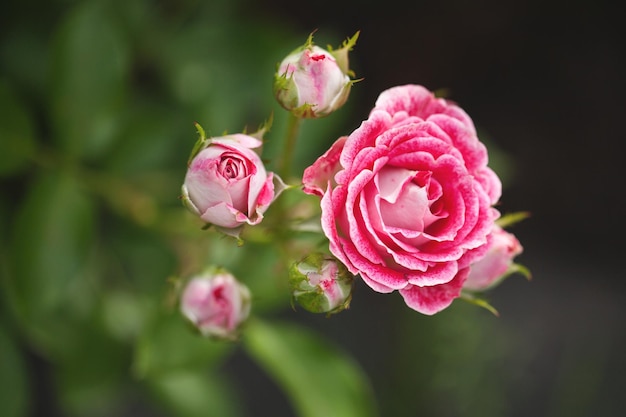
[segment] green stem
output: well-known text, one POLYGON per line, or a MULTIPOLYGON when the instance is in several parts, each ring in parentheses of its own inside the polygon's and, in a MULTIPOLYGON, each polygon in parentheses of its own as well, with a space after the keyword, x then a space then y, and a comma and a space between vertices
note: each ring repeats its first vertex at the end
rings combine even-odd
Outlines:
POLYGON ((290 113, 286 134, 284 151, 281 156, 280 164, 278 172, 285 182, 289 183, 294 155, 296 142, 298 136, 301 119, 290 113))
MULTIPOLYGON (((296 142, 298 136, 301 119, 290 113, 287 126, 287 130, 285 136, 283 149, 281 151, 277 162, 276 171, 286 184, 290 184, 296 142)), ((288 219, 289 217, 287 213, 288 205, 284 194, 290 190, 286 190, 272 205, 270 209, 272 218, 268 223, 273 231, 273 236, 278 242, 278 246, 283 253, 289 253, 288 245, 290 230, 289 232, 288 219)))

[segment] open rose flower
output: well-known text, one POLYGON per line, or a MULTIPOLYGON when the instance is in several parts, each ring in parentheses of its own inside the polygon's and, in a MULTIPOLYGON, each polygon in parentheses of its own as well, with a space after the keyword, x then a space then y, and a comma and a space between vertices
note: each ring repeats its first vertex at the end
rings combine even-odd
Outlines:
POLYGON ((190 279, 182 292, 180 305, 181 311, 186 318, 204 335, 218 338, 231 339, 235 337, 237 329, 248 317, 250 310, 250 293, 247 287, 238 281, 228 272, 218 270, 208 272, 190 279))
POLYGON ((487 154, 484 145, 479 142, 470 118, 456 105, 435 97, 423 87, 410 85, 393 88, 382 93, 368 119, 348 137, 341 138, 303 174, 304 191, 321 196, 322 227, 330 242, 330 250, 354 274, 359 274, 372 289, 385 293, 398 290, 409 307, 425 314, 433 314, 447 307, 459 295, 469 272, 470 264, 484 256, 488 236, 499 213, 491 206, 499 198, 501 187, 499 179, 487 166, 487 154))
POLYGON ((494 229, 489 236, 488 248, 485 256, 470 266, 470 273, 462 288, 472 291, 481 291, 489 288, 495 285, 505 276, 509 273, 515 257, 523 252, 523 248, 516 236, 497 225, 494 225, 494 229))
POLYGON ((263 214, 284 187, 282 180, 272 172, 267 172, 259 156, 254 150, 263 144, 259 139, 243 134, 234 134, 221 137, 205 139, 201 148, 190 161, 182 189, 182 198, 186 206, 208 224, 214 225, 227 234, 237 235, 243 224, 256 225, 263 219, 263 214))

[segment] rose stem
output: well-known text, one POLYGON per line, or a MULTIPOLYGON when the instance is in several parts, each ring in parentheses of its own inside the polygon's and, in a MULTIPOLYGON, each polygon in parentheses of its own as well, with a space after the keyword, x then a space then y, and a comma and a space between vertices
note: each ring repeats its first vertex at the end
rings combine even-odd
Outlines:
POLYGON ((294 156, 295 146, 298 136, 301 119, 290 113, 289 118, 286 135, 284 151, 282 155, 280 166, 278 171, 280 176, 287 183, 289 183, 291 174, 292 164, 294 156))

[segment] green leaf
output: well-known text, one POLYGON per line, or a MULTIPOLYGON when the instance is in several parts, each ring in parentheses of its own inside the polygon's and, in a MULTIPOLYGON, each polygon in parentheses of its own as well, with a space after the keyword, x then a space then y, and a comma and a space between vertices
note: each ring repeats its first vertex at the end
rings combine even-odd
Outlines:
MULTIPOLYGON (((188 114, 181 115, 181 108, 148 99, 133 100, 132 108, 128 110, 126 123, 120 132, 121 139, 107 156, 106 167, 121 176, 134 178, 138 176, 147 176, 157 172, 162 173, 175 168, 176 180, 182 183, 185 167, 184 158, 188 156, 189 149, 187 145, 194 139, 191 131, 193 127, 187 118, 188 114)), ((171 198, 172 191, 168 192, 171 198)))
POLYGON ((0 401, 3 417, 24 417, 28 415, 29 403, 29 392, 28 379, 24 360, 15 341, 4 327, 0 324, 0 401))
POLYGON ((367 417, 377 415, 376 406, 369 381, 359 366, 348 356, 315 334, 304 328, 293 325, 272 323, 271 325, 258 320, 249 322, 244 332, 244 346, 249 355, 279 383, 290 398, 300 417, 367 417))
POLYGON ((17 317, 40 346, 47 350, 45 345, 61 347, 71 344, 70 336, 63 331, 71 331, 72 321, 90 310, 93 299, 90 285, 91 275, 89 259, 94 226, 94 207, 91 200, 81 189, 75 178, 64 172, 44 172, 31 187, 19 211, 13 230, 10 248, 10 262, 6 283, 8 301, 17 317))
POLYGON ((181 417, 220 417, 224 416, 233 417, 241 416, 242 412, 226 378, 222 375, 217 375, 213 373, 184 370, 180 370, 159 377, 150 382, 150 387, 157 401, 174 416, 181 417))
POLYGON ((112 339, 98 321, 92 318, 92 320, 83 320, 80 325, 76 324, 73 328, 74 337, 71 346, 63 352, 64 356, 54 363, 56 385, 58 389, 58 399, 63 408, 70 415, 89 415, 97 410, 102 415, 115 415, 114 407, 121 402, 130 378, 129 368, 131 356, 128 347, 112 339))
POLYGON ((52 51, 52 85, 51 108, 54 118, 55 138, 64 151, 73 156, 97 156, 108 150, 115 138, 124 109, 127 74, 129 70, 129 58, 128 45, 125 41, 124 35, 105 6, 106 2, 82 2, 61 22, 52 51))
POLYGON ((13 174, 25 166, 29 158, 32 157, 35 147, 33 123, 24 104, 19 99, 15 93, 9 86, 4 83, 0 82, 0 107, 2 110, 0 113, 0 135, 2 146, 2 150, 0 153, 0 176, 13 174))
POLYGON ((194 330, 177 311, 172 312, 158 311, 153 318, 153 322, 146 328, 136 344, 134 355, 133 371, 138 378, 147 379, 159 378, 172 372, 205 368, 224 358, 234 346, 232 343, 217 341, 205 338, 198 334, 194 330))

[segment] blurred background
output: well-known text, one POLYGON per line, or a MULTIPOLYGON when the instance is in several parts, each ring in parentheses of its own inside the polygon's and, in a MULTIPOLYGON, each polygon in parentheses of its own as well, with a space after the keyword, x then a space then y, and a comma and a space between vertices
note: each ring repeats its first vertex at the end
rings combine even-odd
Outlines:
MULTIPOLYGON (((172 310, 171 277, 190 273, 203 262, 217 259, 233 265, 255 264, 255 272, 240 269, 240 276, 254 291, 256 315, 306 328, 333 344, 364 373, 373 399, 368 414, 384 416, 615 416, 623 414, 621 396, 626 386, 626 286, 623 265, 626 206, 622 123, 626 90, 622 16, 612 1, 460 0, 352 4, 323 0, 307 4, 280 0, 47 1, 6 1, 0 14, 0 412, 1 416, 295 416, 300 414, 281 378, 272 378, 253 347, 212 343, 195 337, 172 310), (460 301, 436 316, 426 317, 408 309, 399 296, 377 294, 358 283, 350 309, 330 319, 290 308, 286 290, 267 277, 274 254, 253 245, 236 254, 220 243, 209 244, 177 200, 187 158, 196 137, 193 122, 201 123, 209 135, 257 129, 273 112, 275 120, 263 155, 270 161, 279 149, 286 122, 270 91, 276 64, 314 30, 316 44, 336 46, 360 29, 361 35, 351 56, 351 67, 362 81, 355 85, 347 106, 325 119, 305 122, 297 149, 297 175, 337 138, 360 125, 382 89, 413 82, 444 93, 469 113, 490 150, 491 164, 504 182, 501 212, 529 211, 532 217, 512 227, 526 251, 517 259, 534 273, 532 282, 514 275, 488 296, 500 317, 460 301)), ((312 369, 323 368, 323 357, 301 353, 312 369)), ((355 415, 333 407, 333 416, 355 415)), ((303 390, 318 377, 301 379, 303 390)))

